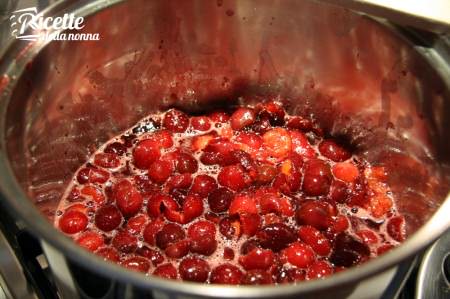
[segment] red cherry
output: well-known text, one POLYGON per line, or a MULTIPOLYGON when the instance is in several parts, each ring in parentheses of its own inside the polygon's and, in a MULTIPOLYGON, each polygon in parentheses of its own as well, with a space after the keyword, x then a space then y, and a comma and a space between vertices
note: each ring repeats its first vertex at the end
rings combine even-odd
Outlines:
POLYGON ((174 210, 178 208, 178 205, 174 199, 170 196, 165 194, 157 193, 148 199, 147 210, 148 215, 155 218, 161 216, 161 214, 169 209, 170 210, 174 210))
POLYGON ((316 201, 310 200, 302 203, 296 213, 296 218, 298 223, 302 225, 309 225, 314 227, 320 230, 324 230, 331 226, 332 222, 332 216, 334 216, 335 212, 332 206, 326 202, 316 201))
POLYGON ((165 210, 164 214, 168 220, 179 223, 184 224, 188 223, 203 213, 203 203, 202 199, 195 195, 188 195, 185 199, 182 206, 182 212, 177 209, 170 208, 165 210))
POLYGON ((139 142, 136 146, 133 151, 133 157, 134 163, 138 169, 148 169, 153 162, 157 160, 160 156, 160 149, 157 142, 151 139, 146 139, 139 142))
POLYGON ((258 115, 260 118, 267 117, 272 125, 275 126, 279 126, 284 124, 284 122, 285 112, 280 103, 275 102, 266 102, 268 103, 263 103, 260 108, 258 115))
POLYGON ((102 235, 92 231, 87 231, 78 237, 76 241, 81 247, 83 247, 88 250, 93 252, 93 251, 97 250, 100 246, 104 245, 104 240, 102 236, 102 235))
POLYGON ((191 242, 191 248, 190 246, 192 252, 201 254, 209 256, 216 250, 217 246, 217 242, 215 238, 216 232, 216 226, 212 222, 206 221, 197 221, 189 226, 188 231, 188 236, 191 242))
POLYGON ((331 246, 329 241, 320 231, 313 227, 309 226, 300 226, 298 233, 301 240, 308 245, 319 255, 324 256, 328 256, 331 251, 331 246))
POLYGON ((280 223, 275 224, 271 224, 264 227, 258 232, 256 236, 259 241, 259 243, 262 247, 266 249, 270 249, 275 252, 277 252, 287 247, 291 243, 297 240, 295 233, 292 228, 284 224, 280 223))
POLYGON ((138 175, 133 177, 136 187, 143 196, 149 196, 155 193, 159 190, 159 186, 158 186, 152 182, 148 176, 149 175, 138 175))
POLYGON ((128 258, 121 262, 121 265, 128 269, 135 271, 146 273, 150 268, 150 262, 145 258, 137 256, 133 256, 133 257, 128 258))
POLYGON ((331 184, 329 197, 330 197, 332 201, 339 203, 346 203, 348 199, 349 195, 349 188, 346 183, 343 182, 338 180, 333 180, 332 184, 331 184))
POLYGON ((124 230, 120 230, 122 231, 118 231, 112 240, 112 245, 118 250, 125 253, 129 253, 134 252, 137 248, 137 240, 136 236, 131 235, 130 233, 124 230))
POLYGON ((88 221, 88 220, 87 216, 83 213, 79 211, 73 210, 69 210, 71 211, 66 211, 61 217, 59 220, 59 226, 62 231, 67 234, 74 234, 79 232, 83 230, 87 227, 88 221))
POLYGON ((342 163, 337 163, 333 166, 332 171, 333 174, 336 178, 341 180, 345 182, 352 183, 357 179, 359 175, 359 171, 357 167, 353 164, 349 162, 340 162, 342 163))
POLYGON ((305 131, 311 131, 313 127, 312 122, 309 120, 299 116, 293 116, 295 117, 290 117, 290 118, 287 122, 286 126, 289 128, 294 129, 305 131))
POLYGON ((94 158, 94 163, 99 166, 105 168, 115 168, 119 166, 120 165, 120 161, 117 155, 116 154, 106 153, 98 153, 100 154, 96 154, 94 158))
POLYGON ((166 187, 169 191, 169 192, 175 189, 179 189, 184 190, 188 189, 191 186, 192 182, 192 177, 190 173, 185 173, 183 174, 175 175, 169 178, 166 183, 166 187))
POLYGON ((167 149, 173 146, 173 143, 172 134, 170 131, 166 130, 159 130, 154 132, 148 137, 152 140, 155 141, 159 148, 160 147, 167 149))
POLYGON ((263 216, 263 222, 266 226, 267 225, 278 223, 283 223, 283 218, 275 214, 271 213, 264 215, 263 216))
POLYGON ((126 230, 132 234, 140 234, 145 226, 147 222, 148 218, 146 215, 142 214, 139 214, 133 217, 128 220, 126 226, 126 230))
POLYGON ((239 285, 241 282, 243 274, 241 270, 237 267, 233 265, 229 264, 222 264, 213 269, 211 273, 210 282, 213 283, 220 284, 235 285, 239 285))
POLYGON ((218 186, 215 179, 213 177, 206 175, 200 175, 196 176, 192 184, 191 188, 191 192, 198 194, 202 198, 206 197, 212 192, 217 189, 218 186))
POLYGON ((315 158, 317 155, 315 151, 312 147, 308 141, 308 140, 304 134, 298 131, 289 131, 290 134, 292 142, 292 151, 302 157, 311 158, 315 158))
POLYGON ((244 242, 241 246, 240 251, 241 254, 244 255, 248 254, 250 252, 255 249, 260 248, 260 246, 258 240, 254 239, 248 239, 248 240, 244 242))
POLYGON ((324 261, 316 261, 308 267, 306 278, 309 280, 323 278, 332 274, 333 274, 333 268, 328 262, 324 261))
POLYGON ((218 213, 225 212, 229 207, 233 198, 233 192, 225 188, 218 188, 210 193, 208 197, 208 203, 210 208, 212 212, 218 213))
POLYGON ((164 224, 164 222, 163 221, 159 219, 155 219, 155 220, 150 221, 145 228, 143 233, 143 237, 145 241, 146 242, 150 245, 155 245, 155 237, 157 233, 161 230, 164 224))
POLYGON ((261 217, 257 214, 251 214, 243 213, 239 215, 239 219, 241 224, 241 230, 242 234, 249 236, 254 236, 260 227, 261 223, 261 217))
POLYGON ((158 184, 162 184, 167 181, 167 180, 171 175, 174 170, 174 166, 171 162, 161 159, 158 160, 152 163, 148 169, 148 175, 150 179, 154 182, 158 184))
POLYGON ((237 214, 257 214, 258 212, 257 206, 254 198, 247 195, 236 195, 232 201, 229 208, 229 213, 230 215, 237 214))
POLYGON ((104 203, 105 201, 105 196, 104 196, 102 191, 99 189, 90 185, 85 185, 81 190, 81 194, 91 198, 96 204, 100 205, 104 203))
POLYGON ((313 251, 308 245, 298 242, 293 243, 287 248, 283 250, 283 254, 287 261, 291 264, 300 268, 306 268, 310 265, 315 261, 315 256, 313 251))
POLYGON ((192 117, 191 120, 191 124, 194 129, 200 131, 208 131, 211 127, 210 119, 206 116, 200 116, 196 117, 192 117))
POLYGON ((181 258, 185 256, 189 253, 190 246, 190 242, 187 240, 182 240, 171 244, 165 249, 165 253, 168 258, 173 258, 177 259, 181 258))
POLYGON ((276 168, 274 166, 267 164, 262 164, 257 166, 257 176, 256 181, 261 184, 267 184, 271 183, 273 179, 274 179, 278 172, 276 168))
POLYGON ((120 261, 120 257, 119 254, 116 249, 115 249, 111 247, 104 247, 99 249, 95 252, 95 253, 100 256, 105 260, 114 262, 118 263, 120 261))
POLYGON ((390 219, 387 224, 387 231, 389 235, 390 236, 395 240, 399 242, 401 242, 405 240, 405 228, 404 219, 402 216, 398 216, 390 219))
POLYGON ((274 213, 278 215, 289 216, 294 216, 294 210, 291 203, 289 199, 279 196, 275 193, 270 193, 268 192, 262 196, 261 196, 259 204, 260 204, 261 214, 265 215, 269 213, 274 213))
POLYGON ((172 109, 167 112, 166 113, 163 120, 163 126, 170 131, 178 133, 182 133, 185 132, 189 124, 189 120, 188 116, 184 113, 180 111, 175 109, 172 109))
POLYGON ((125 217, 129 217, 134 215, 142 208, 143 199, 141 195, 136 188, 130 181, 124 179, 116 183, 113 187, 113 195, 117 205, 120 210, 125 217))
POLYGON ((235 141, 239 143, 240 143, 240 149, 250 154, 255 153, 260 149, 263 143, 263 142, 262 138, 258 135, 254 133, 246 132, 240 132, 238 136, 236 137, 235 141))
POLYGON ((272 251, 259 248, 254 248, 256 249, 251 250, 248 254, 244 255, 239 258, 239 263, 243 266, 245 270, 251 270, 258 269, 265 270, 272 266, 274 262, 274 255, 272 251))
POLYGON ((121 156, 127 152, 127 147, 122 143, 118 142, 115 142, 108 144, 104 150, 105 153, 109 153, 119 155, 117 156, 121 156))
POLYGON ((172 264, 168 263, 158 266, 155 270, 154 269, 153 275, 158 276, 162 278, 169 279, 177 279, 178 275, 177 270, 172 264))
POLYGON ((314 159, 306 162, 304 169, 304 176, 302 189, 307 195, 314 196, 326 195, 329 191, 331 183, 331 173, 329 165, 325 161, 318 159, 314 159))
POLYGON ((290 135, 288 131, 282 128, 274 128, 263 135, 264 146, 268 154, 276 158, 284 158, 288 156, 291 151, 292 145, 292 141, 290 135))
POLYGON ((219 111, 215 111, 210 114, 209 117, 213 122, 224 123, 228 121, 229 119, 229 115, 227 113, 219 111))
POLYGON ((197 171, 198 167, 198 163, 196 159, 190 154, 186 153, 179 153, 178 158, 177 167, 177 171, 180 173, 194 173, 197 171))
POLYGON ((233 164, 240 164, 241 167, 247 172, 248 172, 251 177, 256 177, 257 173, 257 170, 256 165, 253 160, 249 154, 241 150, 235 150, 231 152, 230 153, 230 162, 233 164))
POLYGON ((377 244, 378 242, 378 237, 375 232, 367 229, 365 230, 361 230, 356 233, 357 236, 361 238, 361 239, 365 244, 370 245, 377 244))
POLYGON ((101 230, 107 232, 111 231, 118 227, 122 221, 122 217, 119 210, 114 206, 112 205, 107 205, 98 209, 95 216, 95 225, 101 230))
POLYGON ((281 173, 276 177, 272 184, 273 187, 278 190, 287 195, 289 195, 293 192, 297 192, 300 187, 301 183, 301 179, 302 177, 300 172, 296 170, 294 171, 293 171, 288 175, 281 173))
POLYGON ((206 147, 204 148, 203 153, 200 158, 201 162, 206 165, 210 165, 217 164, 224 166, 230 164, 230 161, 234 161, 230 155, 231 152, 236 149, 236 146, 227 139, 225 138, 218 138, 210 141, 206 147))
POLYGON ((247 285, 262 285, 271 284, 274 282, 271 274, 264 270, 249 270, 251 271, 247 271, 242 279, 242 284, 247 285))
POLYGON ((343 232, 348 229, 349 225, 349 222, 346 216, 342 215, 338 215, 335 220, 330 229, 332 232, 337 233, 343 232))
POLYGON ((102 184, 106 182, 109 178, 109 176, 110 176, 108 172, 104 170, 90 167, 86 167, 79 170, 79 171, 77 175, 77 180, 80 184, 93 183, 97 183, 102 184))
POLYGON ((221 185, 230 189, 234 191, 240 191, 245 188, 250 184, 251 180, 244 171, 241 166, 235 165, 230 166, 226 166, 219 172, 218 177, 218 181, 221 185))
POLYGON ((235 130, 240 130, 247 126, 251 125, 254 121, 255 121, 256 117, 254 110, 250 108, 238 108, 232 115, 230 119, 230 124, 232 129, 235 130))
POLYGON ((136 251, 137 254, 146 258, 151 261, 154 266, 156 266, 164 261, 164 257, 161 253, 160 251, 152 249, 146 246, 139 247, 136 251))
POLYGON ((186 281, 204 282, 208 279, 210 268, 209 264, 204 259, 193 257, 189 257, 191 258, 186 258, 182 260, 179 266, 179 272, 182 279, 186 281))
POLYGON ((350 158, 351 157, 351 153, 335 142, 330 140, 324 140, 319 144, 318 148, 321 154, 326 157, 336 162, 341 162, 346 160, 350 158))
POLYGON ((162 229, 158 232, 157 232, 155 237, 156 243, 157 246, 162 249, 165 249, 170 245, 179 241, 183 240, 185 237, 185 233, 183 229, 180 225, 173 223, 169 223, 165 225, 164 225, 162 229))
POLYGON ((222 235, 227 239, 239 238, 242 234, 240 220, 236 217, 226 217, 219 221, 219 230, 222 235))

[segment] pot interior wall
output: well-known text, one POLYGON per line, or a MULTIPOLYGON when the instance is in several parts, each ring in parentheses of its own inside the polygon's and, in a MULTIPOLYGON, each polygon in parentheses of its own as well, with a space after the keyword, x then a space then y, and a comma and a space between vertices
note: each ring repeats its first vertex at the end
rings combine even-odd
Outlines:
POLYGON ((290 99, 288 110, 303 115, 314 113, 319 121, 331 134, 344 136, 363 155, 373 162, 386 166, 391 173, 390 184, 400 210, 406 215, 409 233, 415 231, 437 209, 449 190, 444 166, 449 159, 450 99, 447 87, 432 68, 408 45, 379 24, 348 11, 310 1, 153 1, 135 0, 119 4, 87 17, 83 33, 100 33, 100 41, 54 41, 45 46, 24 72, 13 93, 7 113, 6 126, 8 154, 15 174, 38 208, 51 220, 64 189, 74 172, 98 146, 149 113, 173 106, 196 112, 215 105, 235 104, 240 95, 265 95, 282 94, 290 99))

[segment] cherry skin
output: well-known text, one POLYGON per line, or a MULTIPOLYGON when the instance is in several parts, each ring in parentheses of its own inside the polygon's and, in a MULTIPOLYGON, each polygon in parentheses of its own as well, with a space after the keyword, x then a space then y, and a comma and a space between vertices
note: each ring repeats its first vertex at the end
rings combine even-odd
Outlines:
POLYGON ((293 229, 287 225, 279 223, 274 223, 276 224, 271 224, 264 227, 257 233, 256 237, 258 238, 260 245, 264 248, 270 249, 273 251, 277 252, 287 247, 288 245, 296 240, 296 237, 293 229))
POLYGON ((226 188, 218 188, 210 193, 208 197, 208 201, 209 207, 213 212, 218 213, 225 212, 229 207, 233 198, 233 192, 226 188))
POLYGON ((164 249, 168 247, 171 244, 181 240, 185 238, 185 234, 184 230, 180 225, 172 223, 167 223, 169 224, 164 225, 160 231, 155 235, 156 244, 159 248, 164 249))
POLYGON ((215 238, 216 234, 216 227, 214 223, 207 221, 198 221, 191 224, 188 229, 188 236, 191 242, 190 246, 191 252, 202 254, 208 256, 214 253, 217 247, 217 242, 215 238))
POLYGON ((315 259, 315 255, 312 249, 307 245, 303 243, 296 242, 293 243, 287 248, 283 251, 283 253, 289 263, 300 268, 306 268, 313 263, 315 259))
POLYGON ((88 220, 87 216, 83 213, 79 211, 73 210, 69 211, 66 211, 59 220, 59 226, 62 231, 67 234, 74 234, 79 232, 83 230, 87 227, 88 221, 88 220))
POLYGON ((172 132, 178 133, 182 133, 185 132, 189 124, 189 120, 188 116, 184 113, 180 111, 175 109, 170 109, 165 115, 163 121, 163 126, 167 129, 172 132))
POLYGON ((346 160, 350 158, 351 156, 350 152, 349 152, 335 142, 330 140, 325 140, 320 143, 319 148, 320 153, 324 156, 336 162, 341 162, 346 160))
POLYGON ((95 232, 91 231, 87 231, 78 237, 76 241, 79 245, 92 252, 96 250, 103 245, 104 245, 104 241, 103 237, 99 234, 95 232))
POLYGON ((113 186, 113 195, 117 205, 120 210, 124 216, 129 217, 135 215, 141 208, 143 203, 143 199, 141 195, 134 185, 128 180, 124 179, 119 182, 113 186))
POLYGON ((330 167, 325 161, 318 159, 313 159, 305 163, 304 170, 304 176, 302 190, 308 195, 313 196, 326 195, 329 191, 331 183, 332 176, 331 175, 330 167))
POLYGON ((202 197, 206 197, 212 192, 217 189, 218 184, 217 186, 216 180, 212 177, 208 175, 197 175, 193 181, 191 188, 191 192, 195 193, 202 197))
POLYGON ((237 267, 233 265, 229 264, 222 264, 213 269, 211 273, 210 282, 219 284, 238 285, 241 283, 243 274, 241 270, 237 267))
POLYGON ((112 245, 119 251, 121 252, 128 253, 134 252, 137 248, 137 238, 125 230, 123 230, 117 232, 112 241, 112 245))
POLYGON ((205 282, 208 278, 210 270, 209 264, 203 259, 194 257, 189 257, 191 258, 186 258, 182 260, 179 266, 179 272, 182 279, 186 281, 201 282, 205 282))
POLYGON ((255 113, 253 109, 245 108, 238 108, 232 115, 230 119, 230 124, 232 129, 235 130, 240 130, 247 126, 252 124, 255 121, 256 117, 255 113))
POLYGON ((101 230, 107 232, 111 231, 118 227, 121 224, 122 220, 122 216, 120 212, 115 206, 111 205, 107 205, 98 209, 95 215, 95 225, 101 230))

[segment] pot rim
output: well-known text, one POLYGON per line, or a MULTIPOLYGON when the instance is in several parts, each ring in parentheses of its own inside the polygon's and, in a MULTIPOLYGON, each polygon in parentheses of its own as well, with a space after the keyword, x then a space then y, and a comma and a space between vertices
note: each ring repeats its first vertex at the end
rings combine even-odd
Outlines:
MULTIPOLYGON (((346 285, 354 283, 389 268, 415 254, 429 244, 450 227, 450 222, 447 216, 450 212, 450 193, 445 200, 429 221, 405 241, 402 245, 383 255, 364 264, 330 276, 324 279, 301 282, 297 284, 264 286, 232 286, 210 285, 161 279, 155 276, 148 276, 128 270, 118 265, 105 261, 80 247, 74 245, 72 240, 56 230, 50 222, 46 220, 34 206, 17 181, 8 160, 5 141, 6 113, 12 92, 28 61, 30 61, 45 47, 46 43, 34 45, 30 42, 12 40, 4 52, 0 61, 0 73, 5 78, 10 79, 0 92, 0 163, 0 191, 5 198, 3 201, 16 217, 22 220, 30 231, 60 251, 64 256, 77 263, 102 275, 148 289, 164 291, 175 291, 182 294, 206 297, 238 298, 254 298, 283 297, 325 290, 340 285, 346 285), (19 59, 15 58, 25 51, 27 53, 19 59)), ((50 6, 43 11, 44 16, 53 16, 70 11, 84 17, 94 14, 100 10, 126 1, 125 0, 93 1, 84 0, 74 4, 69 4, 65 1, 56 3, 50 6)), ((405 39, 394 27, 384 24, 394 34, 399 38, 405 39)), ((447 65, 445 72, 450 74, 450 69, 447 65)), ((436 57, 440 57, 438 53, 433 53, 436 57)), ((379 25, 379 22, 371 21, 379 25)), ((447 79, 447 87, 450 85, 447 79)))

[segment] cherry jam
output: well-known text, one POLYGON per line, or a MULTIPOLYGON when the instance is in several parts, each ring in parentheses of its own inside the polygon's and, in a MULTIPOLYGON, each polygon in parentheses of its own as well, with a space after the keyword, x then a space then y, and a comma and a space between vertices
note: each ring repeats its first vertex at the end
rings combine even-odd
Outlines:
POLYGON ((233 112, 215 111, 208 114, 191 116, 179 110, 171 109, 161 114, 149 115, 127 131, 104 144, 76 173, 60 203, 54 225, 81 246, 105 259, 129 269, 170 279, 219 284, 281 284, 321 278, 362 263, 381 254, 397 245, 405 239, 404 219, 397 211, 387 181, 388 174, 382 166, 371 165, 353 153, 351 149, 339 140, 327 136, 313 119, 287 114, 280 102, 271 101, 249 106, 237 107, 233 112))

